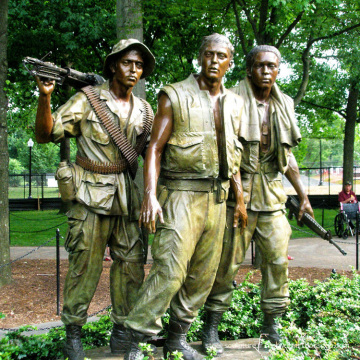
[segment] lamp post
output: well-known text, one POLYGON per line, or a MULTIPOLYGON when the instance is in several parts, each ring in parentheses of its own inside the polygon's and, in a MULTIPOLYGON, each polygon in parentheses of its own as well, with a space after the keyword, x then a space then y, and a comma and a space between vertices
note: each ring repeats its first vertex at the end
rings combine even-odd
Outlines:
POLYGON ((322 169, 322 144, 321 139, 319 139, 320 145, 320 177, 319 184, 317 185, 322 186, 323 184, 322 169))
POLYGON ((29 194, 28 199, 30 199, 32 198, 31 193, 31 179, 32 175, 31 170, 31 165, 32 161, 31 156, 32 148, 34 144, 33 140, 30 138, 27 144, 29 148, 29 194))

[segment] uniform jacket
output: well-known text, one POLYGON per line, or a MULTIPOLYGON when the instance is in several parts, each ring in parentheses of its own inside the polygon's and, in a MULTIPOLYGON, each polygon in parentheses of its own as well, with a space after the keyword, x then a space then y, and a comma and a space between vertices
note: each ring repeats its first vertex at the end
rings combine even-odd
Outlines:
POLYGON ((162 157, 162 166, 161 173, 163 177, 178 179, 221 178, 228 179, 238 172, 241 159, 241 152, 242 146, 239 140, 240 118, 243 105, 243 99, 223 87, 221 99, 222 126, 221 147, 223 151, 221 168, 223 173, 221 175, 212 102, 208 91, 201 91, 194 75, 190 75, 187 79, 181 82, 166 86, 161 90, 167 94, 171 101, 174 121, 173 126, 173 132, 167 144, 162 157))
MULTIPOLYGON (((79 91, 53 114, 54 124, 52 134, 54 142, 59 142, 65 137, 75 137, 77 146, 77 154, 102 163, 113 163, 121 159, 122 155, 91 107, 84 93, 79 91)), ((72 176, 76 200, 85 205, 91 210, 97 213, 110 215, 128 215, 138 217, 140 203, 136 186, 130 177, 127 171, 119 174, 98 174, 87 171, 75 164, 71 164, 71 170, 67 167, 59 168, 57 174, 58 179, 72 176)), ((140 99, 131 94, 132 111, 128 119, 122 119, 116 103, 109 91, 109 81, 95 87, 99 91, 100 99, 104 100, 114 115, 116 121, 134 147, 137 136, 143 132, 143 118, 144 108, 140 99)))
POLYGON ((282 93, 276 84, 273 85, 271 94, 269 112, 270 112, 271 140, 271 147, 269 153, 262 157, 260 153, 260 121, 257 109, 258 104, 252 91, 250 80, 246 79, 240 82, 239 85, 231 90, 243 97, 245 103, 241 121, 240 134, 240 138, 243 145, 243 150, 241 168, 241 174, 244 193, 244 199, 248 209, 255 211, 275 211, 280 209, 284 209, 287 198, 282 183, 282 175, 287 171, 288 163, 289 149, 298 144, 301 139, 300 132, 296 123, 293 101, 290 97, 282 93))

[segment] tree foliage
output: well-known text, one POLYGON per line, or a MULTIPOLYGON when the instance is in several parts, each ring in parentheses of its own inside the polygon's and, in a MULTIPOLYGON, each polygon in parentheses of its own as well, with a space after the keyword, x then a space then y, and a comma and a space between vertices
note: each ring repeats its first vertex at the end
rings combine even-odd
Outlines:
MULTIPOLYGON (((216 0, 209 2, 170 0, 165 2, 160 0, 142 0, 144 36, 144 42, 152 49, 157 61, 157 66, 152 76, 147 79, 146 87, 148 99, 155 109, 157 92, 165 84, 182 80, 197 69, 197 54, 201 38, 214 32, 227 34, 235 46, 234 66, 226 77, 226 86, 232 86, 245 76, 244 57, 252 47, 258 44, 269 44, 279 47, 283 57, 284 69, 292 69, 292 75, 278 79, 282 90, 295 99, 300 127, 304 137, 315 138, 342 138, 348 118, 348 102, 351 86, 356 90, 359 82, 357 78, 360 18, 359 3, 355 0, 301 0, 297 1, 271 0, 216 0)), ((62 1, 26 0, 10 0, 9 11, 10 22, 8 83, 6 87, 10 98, 10 109, 8 119, 10 136, 21 126, 32 136, 36 104, 35 86, 22 66, 20 61, 26 56, 41 57, 52 51, 46 59, 62 66, 69 65, 81 71, 101 73, 103 59, 116 41, 116 0, 107 0, 99 3, 94 0, 78 2, 71 0, 62 1)), ((65 94, 58 86, 53 101, 54 108, 65 101, 65 94)), ((358 109, 357 100, 353 98, 356 113, 358 109)), ((355 133, 354 126, 348 132, 355 133)))

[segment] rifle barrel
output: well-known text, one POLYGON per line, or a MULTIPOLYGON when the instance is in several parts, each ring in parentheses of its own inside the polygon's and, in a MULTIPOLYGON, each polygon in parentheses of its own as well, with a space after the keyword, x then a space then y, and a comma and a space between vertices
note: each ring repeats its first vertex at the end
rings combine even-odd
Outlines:
MULTIPOLYGON (((332 236, 331 232, 326 230, 312 218, 309 214, 305 212, 301 218, 301 222, 303 223, 323 239, 328 241, 328 242, 336 247, 344 256, 348 254, 337 244, 332 240, 332 236)), ((289 203, 290 211, 294 213, 296 217, 298 216, 299 212, 299 206, 300 206, 296 199, 292 196, 290 196, 290 201, 289 203)))

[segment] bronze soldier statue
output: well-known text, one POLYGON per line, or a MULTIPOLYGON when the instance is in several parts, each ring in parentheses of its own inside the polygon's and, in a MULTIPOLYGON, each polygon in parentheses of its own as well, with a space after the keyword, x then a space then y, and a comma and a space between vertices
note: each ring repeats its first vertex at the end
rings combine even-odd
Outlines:
POLYGON ((144 166, 145 193, 139 221, 155 234, 152 250, 154 262, 149 275, 140 290, 138 301, 128 316, 125 325, 131 335, 131 346, 125 355, 126 360, 141 358, 142 354, 137 344, 161 331, 161 317, 170 305, 169 334, 164 346, 164 356, 177 350, 181 352, 185 360, 203 359, 203 357, 186 343, 186 334, 199 309, 205 301, 211 289, 220 259, 225 222, 226 202, 230 182, 235 194, 235 208, 232 225, 237 226, 240 218, 242 228, 246 225, 246 211, 243 201, 239 171, 241 156, 241 145, 238 138, 243 99, 222 86, 222 78, 232 63, 234 48, 225 36, 214 34, 204 38, 199 53, 200 75, 191 75, 185 80, 162 88, 159 95, 158 108, 144 166), (158 214, 159 222, 155 228, 155 219, 158 214))
POLYGON ((145 45, 134 39, 120 40, 107 57, 104 64, 104 74, 109 80, 103 84, 95 87, 88 87, 77 93, 52 115, 49 101, 54 88, 54 82, 37 78, 40 94, 36 122, 36 138, 39 143, 58 142, 67 137, 75 137, 77 145, 76 163, 61 162, 56 175, 63 200, 71 201, 71 207, 67 213, 69 228, 64 248, 69 252, 69 270, 65 281, 63 310, 61 318, 66 327, 66 341, 63 354, 71 360, 85 359, 81 341, 81 327, 86 323, 88 307, 96 289, 102 271, 104 250, 108 244, 113 262, 110 272, 110 289, 112 305, 111 319, 114 324, 110 344, 112 353, 123 353, 129 344, 123 324, 125 318, 133 306, 144 277, 144 242, 143 235, 138 225, 140 203, 138 191, 133 179, 136 171, 137 158, 143 152, 147 136, 152 125, 153 115, 149 104, 132 94, 133 88, 140 79, 150 75, 155 65, 154 56, 145 45))
MULTIPOLYGON (((283 314, 289 304, 288 279, 288 244, 291 234, 291 229, 285 215, 285 205, 287 198, 282 183, 282 173, 286 176, 295 189, 300 199, 299 220, 305 210, 313 217, 313 211, 300 178, 298 166, 291 149, 299 143, 301 136, 295 118, 293 100, 281 92, 275 82, 278 74, 281 57, 280 52, 273 46, 261 45, 252 49, 246 57, 246 65, 247 77, 231 90, 243 97, 245 103, 241 120, 240 138, 243 146, 241 169, 241 176, 248 216, 248 225, 242 235, 237 229, 227 226, 225 231, 223 253, 214 285, 205 305, 207 319, 203 334, 203 348, 215 346, 219 354, 224 352, 218 336, 218 325, 223 314, 230 305, 233 291, 233 281, 244 258, 251 240, 254 239, 260 251, 262 262, 260 267, 262 275, 261 308, 264 314, 262 333, 273 343, 279 342, 279 337, 275 319, 283 314)), ((227 211, 228 223, 233 213, 233 202, 230 198, 227 211)))

